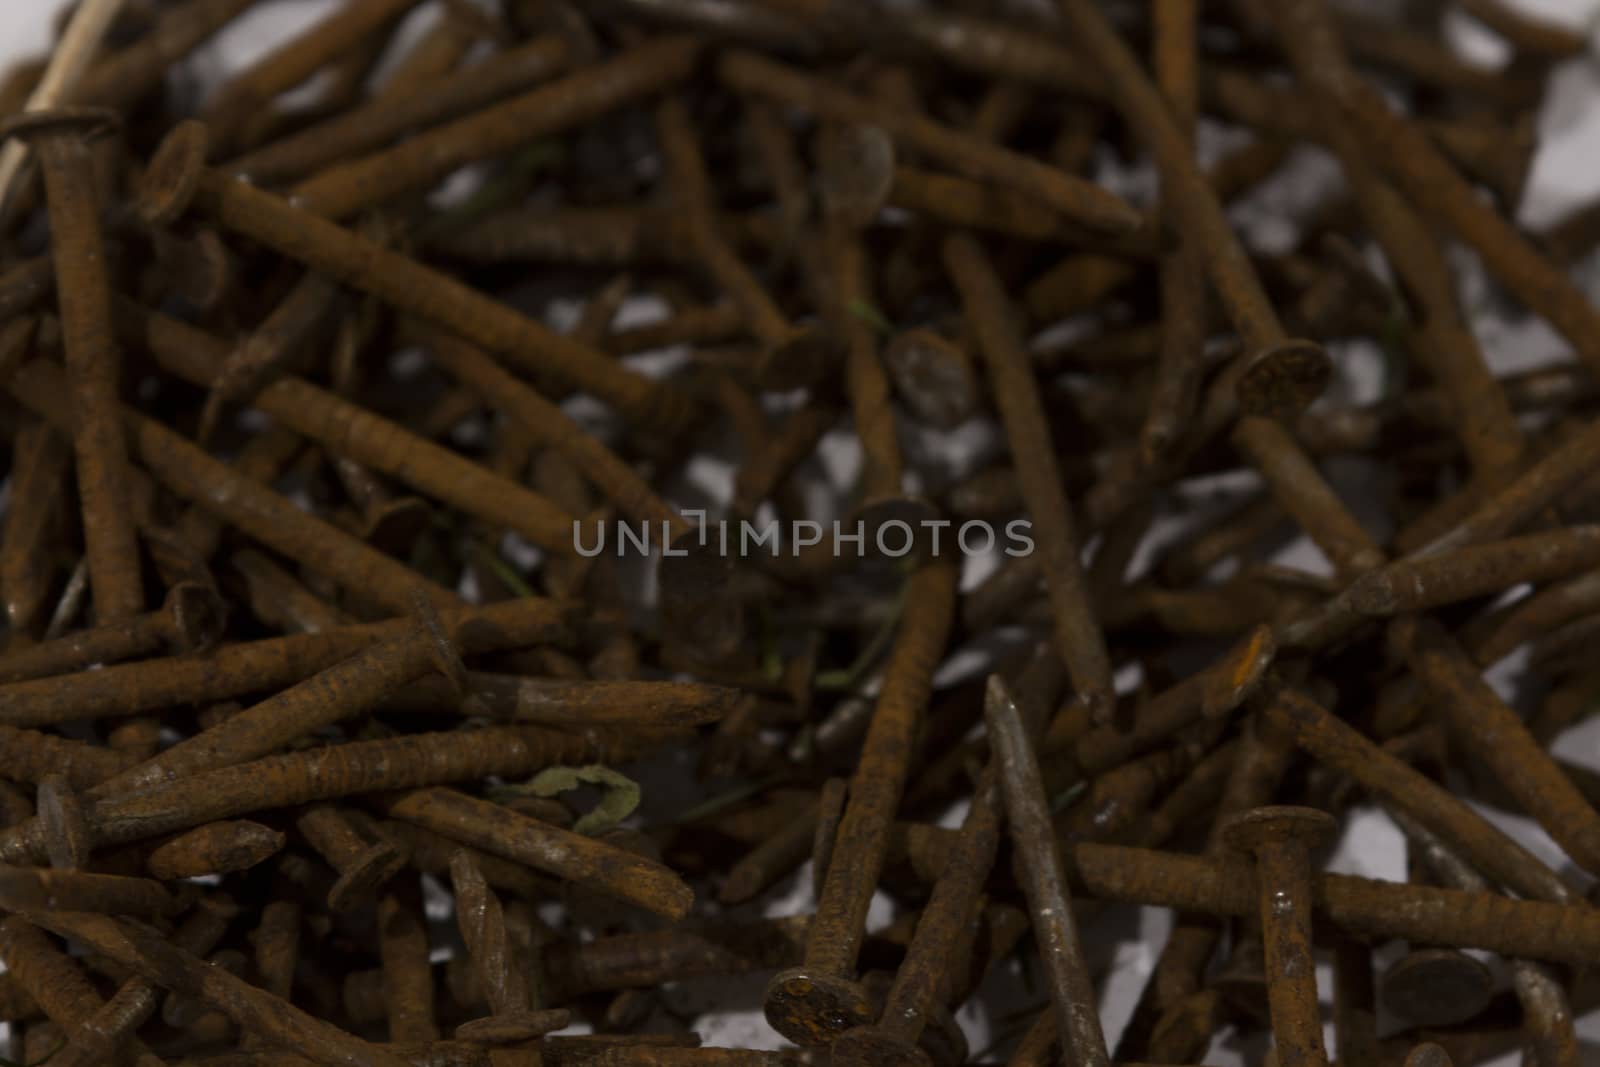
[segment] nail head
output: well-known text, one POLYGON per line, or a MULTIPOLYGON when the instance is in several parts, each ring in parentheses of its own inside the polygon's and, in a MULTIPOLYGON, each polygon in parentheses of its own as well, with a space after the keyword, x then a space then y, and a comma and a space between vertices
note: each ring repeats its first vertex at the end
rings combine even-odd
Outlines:
POLYGON ((141 218, 150 226, 169 226, 183 216, 192 203, 204 174, 210 148, 208 128, 199 121, 189 120, 179 124, 164 139, 146 169, 139 192, 138 207, 141 218))
POLYGON ((858 982, 799 966, 782 972, 769 983, 765 1004, 765 1014, 768 1021, 781 1035, 806 1048, 827 1045, 844 1032, 871 1022, 874 1016, 873 1006, 864 987, 858 982))
POLYGON ((1321 345, 1309 340, 1293 339, 1267 346, 1256 353, 1237 384, 1237 395, 1240 408, 1246 413, 1285 419, 1297 416, 1324 392, 1331 378, 1332 368, 1328 355, 1321 345))
POLYGON ((1320 809, 1297 806, 1266 806, 1235 814, 1225 821, 1221 830, 1224 841, 1232 848, 1252 852, 1267 845, 1292 841, 1301 842, 1308 848, 1315 848, 1332 840, 1339 830, 1338 821, 1320 809))
POLYGON ((0 141, 14 137, 31 144, 35 139, 60 134, 70 134, 89 139, 117 131, 121 126, 120 116, 110 109, 94 107, 62 107, 40 110, 19 112, 0 120, 0 141))

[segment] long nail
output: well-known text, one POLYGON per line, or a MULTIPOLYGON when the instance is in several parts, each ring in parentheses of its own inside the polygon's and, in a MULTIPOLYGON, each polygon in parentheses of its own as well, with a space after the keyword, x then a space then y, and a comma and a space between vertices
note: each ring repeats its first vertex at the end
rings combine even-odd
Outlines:
POLYGON ((1323 1041, 1311 941, 1312 885, 1310 851, 1329 841, 1338 827, 1334 819, 1318 809, 1267 806, 1231 817, 1221 830, 1230 846, 1252 853, 1255 859, 1259 893, 1260 920, 1266 956, 1267 988, 1277 1061, 1284 1067, 1326 1067, 1328 1061, 1323 1041))
POLYGON ((794 136, 779 111, 768 102, 752 99, 744 102, 743 115, 764 173, 778 206, 780 243, 776 251, 780 260, 787 257, 801 238, 803 228, 813 213, 809 181, 794 136))
MULTIPOLYGON (((1463 502, 1468 513, 1422 543, 1413 538, 1409 543, 1404 531, 1395 540, 1407 558, 1418 558, 1505 537, 1553 503, 1592 470, 1600 447, 1600 421, 1546 455, 1517 477, 1484 498, 1475 492, 1463 502)), ((1316 647, 1338 639, 1358 626, 1363 617, 1353 609, 1349 597, 1341 594, 1279 627, 1279 639, 1289 646, 1316 647)))
MULTIPOLYGON (((930 1062, 930 1054, 918 1045, 944 1008, 959 969, 951 968, 951 957, 959 951, 958 940, 979 900, 999 847, 1004 806, 999 782, 1001 757, 997 754, 981 775, 952 852, 917 923, 910 945, 885 998, 878 1022, 848 1030, 833 1041, 832 1055, 839 1064, 930 1062)), ((1059 674, 1059 667, 1037 660, 1018 685, 1031 692, 1053 671, 1059 674)), ((967 1058, 961 1048, 952 1057, 958 1062, 967 1058)))
MULTIPOLYGON (((469 263, 550 262, 624 267, 652 263, 687 264, 694 261, 693 237, 689 220, 656 207, 540 207, 508 209, 451 232, 425 235, 425 248, 444 257, 469 263)), ((665 323, 633 327, 600 342, 603 348, 616 354, 652 349, 679 339, 725 340, 738 336, 743 326, 742 314, 731 304, 718 304, 693 314, 680 310, 681 321, 671 328, 665 323)), ((770 247, 776 238, 763 215, 725 214, 722 223, 739 249, 770 247)))
MULTIPOLYGON (((419 734, 392 739, 336 745, 223 768, 121 797, 93 801, 82 814, 91 842, 98 845, 125 843, 272 808, 289 807, 361 793, 413 789, 498 775, 525 776, 554 763, 584 763, 616 748, 605 741, 581 739, 535 727, 505 727, 463 733, 419 734)), ((42 816, 0 833, 0 863, 47 856, 51 823, 42 816)))
POLYGON ((1485 266, 1506 288, 1568 340, 1578 358, 1591 367, 1600 367, 1600 316, 1563 270, 1543 256, 1514 226, 1483 202, 1421 131, 1394 112, 1374 87, 1358 78, 1344 82, 1338 101, 1352 123, 1372 141, 1375 157, 1421 210, 1455 233, 1480 254, 1485 266))
MULTIPOLYGON (((409 568, 305 512, 267 487, 248 481, 162 425, 123 408, 118 418, 117 432, 130 439, 145 468, 175 493, 202 505, 231 523, 247 529, 260 541, 290 557, 302 559, 359 592, 383 599, 392 610, 405 610, 404 600, 419 590, 447 605, 456 601, 454 594, 428 581, 409 568)), ((66 383, 55 368, 39 360, 20 369, 8 383, 13 395, 61 426, 71 425, 71 414, 62 403, 66 383)))
MULTIPOLYGON (((644 725, 668 729, 682 729, 721 720, 731 713, 744 696, 738 689, 701 683, 634 680, 610 681, 564 681, 470 671, 464 677, 462 691, 475 717, 567 727, 644 725)), ((384 711, 438 714, 444 693, 427 683, 383 703, 384 711)))
MULTIPOLYGON (((1191 1058, 1201 1055, 1210 1027, 1188 1025, 1196 1021, 1195 1007, 1207 1008, 1207 1002, 1191 1000, 1201 993, 1205 969, 1221 938, 1223 927, 1213 918, 1185 916, 1174 927, 1133 1019, 1145 1018, 1146 1034, 1135 1030, 1131 1039, 1148 1041, 1150 1050, 1161 1050, 1161 1058, 1191 1058)), ((1292 742, 1260 715, 1250 716, 1229 766, 1229 774, 1212 816, 1206 843, 1207 856, 1223 856, 1222 825, 1233 815, 1272 803, 1295 753, 1292 742)), ((1139 1058, 1138 1044, 1118 1047, 1118 1058, 1139 1058)), ((1130 1041, 1127 1030, 1123 1042, 1130 1041)))
POLYGON ((1575 894, 1551 869, 1453 795, 1361 735, 1302 693, 1284 687, 1271 696, 1265 712, 1292 726, 1297 744, 1323 763, 1346 774, 1456 847, 1484 872, 1502 884, 1531 899, 1564 902, 1574 899, 1575 894))
POLYGON ((1352 578, 1382 564, 1384 557, 1374 538, 1360 525, 1281 423, 1256 416, 1245 416, 1238 421, 1232 434, 1232 441, 1262 473, 1272 496, 1331 560, 1339 574, 1352 578))
POLYGON ((934 121, 883 106, 750 52, 731 52, 719 62, 719 73, 724 82, 740 93, 762 96, 813 111, 818 117, 849 124, 880 127, 907 146, 925 152, 970 177, 995 182, 1035 196, 1068 217, 1092 229, 1115 233, 1131 232, 1143 225, 1143 217, 1117 198, 1096 187, 1046 165, 956 131, 934 121))
POLYGON ((194 122, 175 129, 148 168, 141 209, 151 221, 173 222, 196 200, 226 228, 252 238, 335 279, 507 358, 533 374, 549 374, 566 384, 595 394, 632 419, 670 432, 690 421, 690 405, 669 388, 626 370, 592 350, 571 342, 506 306, 419 263, 281 199, 203 167, 206 138, 204 127, 194 122))
POLYGON ((292 199, 310 213, 339 218, 379 205, 405 193, 426 189, 457 169, 475 161, 493 157, 599 117, 622 106, 653 95, 684 79, 692 72, 701 51, 701 43, 681 36, 651 40, 612 59, 586 66, 553 83, 436 128, 391 147, 332 168, 294 187, 292 199))
POLYGON ((472 65, 446 79, 424 82, 398 90, 392 85, 369 102, 222 164, 223 170, 245 177, 259 185, 272 186, 307 177, 331 166, 379 150, 399 135, 452 121, 558 74, 575 59, 573 43, 559 35, 545 35, 472 65))
POLYGON ((0 867, 0 901, 8 911, 31 912, 49 910, 79 911, 126 915, 147 919, 173 916, 183 909, 183 904, 157 882, 148 879, 91 873, 79 871, 0 867))
POLYGON ((1600 867, 1600 815, 1528 730, 1520 716, 1500 699, 1469 657, 1439 624, 1421 618, 1407 634, 1408 619, 1396 624, 1408 662, 1459 744, 1488 766, 1519 804, 1545 828, 1576 863, 1590 872, 1600 867))
POLYGON ((1491 666, 1522 645, 1565 624, 1600 610, 1600 574, 1590 572, 1551 584, 1503 610, 1476 619, 1461 631, 1461 639, 1481 667, 1491 666))
MULTIPOLYGON (((437 499, 484 519, 515 530, 539 546, 559 551, 571 548, 571 517, 545 499, 508 479, 495 476, 450 450, 433 444, 403 427, 300 378, 289 375, 268 386, 253 398, 252 404, 286 428, 437 499)), ((226 346, 214 337, 178 321, 124 303, 119 310, 119 325, 128 341, 138 343, 169 372, 199 385, 211 382, 222 365, 226 346)))
MULTIPOLYGON (((51 1061, 69 1067, 92 1067, 106 1062, 133 1041, 132 1035, 153 1015, 160 1004, 160 989, 141 975, 125 979, 103 1006, 79 1021, 69 1034, 68 1043, 51 1061)), ((201 955, 210 953, 221 939, 237 909, 226 897, 205 897, 173 934, 173 943, 186 951, 201 955)))
MULTIPOLYGON (((879 354, 879 340, 873 327, 852 309, 874 305, 867 247, 857 226, 838 211, 825 212, 821 237, 805 247, 803 257, 827 322, 844 343, 844 382, 863 452, 861 483, 862 506, 857 513, 872 540, 881 523, 904 517, 921 517, 931 506, 904 493, 905 463, 891 403, 889 381, 879 354)), ((800 561, 801 572, 812 574, 838 564, 826 541, 816 549, 811 560, 800 561)), ((827 127, 819 134, 818 153, 836 152, 836 141, 854 136, 849 128, 827 127)))
POLYGON ((1513 468, 1521 451, 1522 437, 1503 391, 1490 373, 1486 361, 1462 315, 1442 248, 1411 204, 1378 176, 1379 161, 1371 158, 1357 129, 1339 112, 1336 104, 1344 83, 1354 76, 1343 56, 1334 24, 1319 0, 1300 0, 1277 8, 1281 40, 1302 82, 1312 91, 1318 123, 1337 155, 1361 206, 1362 213, 1415 306, 1420 320, 1412 333, 1415 350, 1457 406, 1459 434, 1478 474, 1497 480, 1513 468))
MULTIPOLYGON (((417 625, 406 618, 358 625, 323 632, 225 646, 214 653, 108 666, 100 670, 0 686, 0 721, 20 726, 44 725, 78 719, 133 715, 181 703, 209 704, 253 693, 289 687, 380 643, 401 639, 417 625)), ((451 639, 466 655, 570 639, 568 608, 540 598, 525 598, 500 604, 443 611, 440 616, 451 639)))
POLYGON ((1083 46, 1084 54, 1103 72, 1115 104, 1153 155, 1162 179, 1165 204, 1203 260, 1211 285, 1245 344, 1245 369, 1237 388, 1238 403, 1247 414, 1296 415, 1323 391, 1330 374, 1329 359, 1318 344, 1288 339, 1215 196, 1192 157, 1187 139, 1176 125, 1159 92, 1101 11, 1086 0, 1061 0, 1061 13, 1083 46))
POLYGON ((145 608, 137 535, 127 497, 130 467, 119 407, 120 358, 112 331, 110 284, 103 235, 93 183, 88 138, 115 125, 114 115, 103 111, 80 109, 26 114, 9 122, 2 135, 25 137, 38 151, 50 203, 57 288, 74 417, 68 428, 73 437, 86 546, 97 611, 102 622, 112 622, 137 614, 145 608))
POLYGON ((1097 722, 1108 722, 1115 699, 1109 657, 1087 593, 1070 507, 1061 488, 1062 480, 1055 463, 1049 428, 1024 350, 1008 320, 1008 311, 1000 281, 971 237, 950 237, 944 249, 947 266, 955 279, 987 360, 991 381, 1006 429, 1041 556, 1045 580, 1054 612, 1058 651, 1071 672, 1079 697, 1097 722))
POLYGON ((263 757, 290 741, 356 715, 377 704, 387 693, 429 672, 439 671, 459 689, 465 671, 440 618, 420 596, 414 603, 413 631, 391 641, 378 643, 223 722, 169 748, 156 757, 101 787, 95 796, 108 796, 120 789, 138 789, 263 757))
POLYGON ((591 839, 515 813, 497 805, 448 790, 432 789, 416 792, 385 803, 389 817, 416 824, 503 858, 514 860, 630 902, 672 919, 682 918, 693 902, 693 891, 674 874, 662 866, 591 839))
POLYGON ((1023 858, 1024 885, 1035 932, 1050 979, 1052 1001, 1065 1053, 1076 1062, 1091 1065, 1110 1065, 1109 1054, 1096 1007, 1097 999, 1080 944, 1060 846, 1050 822, 1048 802, 1034 746, 1015 704, 998 676, 992 676, 986 696, 985 716, 998 768, 998 776, 1013 845, 1023 858))
POLYGON ((1403 559, 1361 577, 1347 589, 1352 608, 1371 616, 1388 616, 1425 611, 1466 600, 1495 594, 1522 583, 1541 583, 1563 578, 1600 566, 1600 527, 1576 526, 1444 551, 1414 559, 1403 559))
POLYGON ((1112 724, 1101 725, 1074 737, 1066 736, 1064 716, 1053 722, 1042 743, 1046 756, 1047 779, 1057 789, 1091 779, 1156 748, 1183 729, 1203 718, 1221 718, 1239 706, 1264 683, 1277 650, 1268 630, 1258 625, 1215 663, 1161 692, 1142 709, 1131 730, 1112 724))
MULTIPOLYGON (((39 928, 19 914, 0 921, 0 958, 50 1019, 69 1034, 93 1018, 106 1004, 75 962, 52 944, 39 928)), ((137 1037, 127 1042, 137 1067, 154 1067, 161 1063, 137 1037)))
POLYGON ((258 1034, 271 1043, 294 1048, 318 1063, 332 1066, 360 1063, 381 1067, 404 1067, 406 1060, 321 1021, 282 1000, 163 940, 155 932, 117 920, 79 913, 53 913, 40 919, 46 928, 92 948, 133 969, 156 984, 193 996, 230 1017, 248 1032, 258 1034))
POLYGON ((208 121, 219 131, 219 143, 233 139, 245 124, 272 102, 273 98, 301 83, 325 66, 405 14, 419 0, 354 0, 255 61, 252 65, 226 81, 207 106, 208 121))
POLYGON ((516 968, 502 907, 469 853, 460 850, 451 860, 451 883, 457 899, 457 922, 479 983, 495 1016, 527 1015, 530 1007, 529 992, 526 976, 516 968))
POLYGON ((121 107, 145 98, 188 55, 259 0, 189 0, 165 10, 143 39, 102 59, 87 74, 73 96, 79 103, 108 107, 121 107))
POLYGON ((747 268, 723 234, 711 183, 684 98, 674 95, 663 100, 656 108, 656 131, 666 163, 674 203, 689 219, 691 238, 699 263, 740 311, 749 330, 764 347, 757 370, 758 379, 781 391, 822 380, 831 361, 828 340, 813 327, 798 326, 789 320, 756 276, 747 268))
MULTIPOLYGON (((448 371, 478 391, 486 401, 506 412, 539 446, 554 449, 571 461, 607 500, 611 500, 624 515, 660 529, 670 529, 672 541, 689 530, 689 526, 671 505, 661 499, 637 472, 600 441, 583 430, 556 405, 522 383, 474 346, 438 332, 425 338, 430 352, 448 371)), ((566 533, 569 550, 575 524, 569 524, 566 533)))
POLYGON ((1338 14, 1339 31, 1354 55, 1365 63, 1396 72, 1420 84, 1458 92, 1501 111, 1517 112, 1536 107, 1543 91, 1543 76, 1514 67, 1491 71, 1469 61, 1444 41, 1390 19, 1345 9, 1338 14))
POLYGON ((372 92, 373 98, 387 98, 396 104, 421 85, 435 83, 436 88, 443 89, 448 76, 457 73, 471 51, 481 42, 494 36, 495 27, 470 17, 471 13, 446 4, 445 9, 429 29, 401 49, 397 44, 400 54, 372 92))
POLYGON ((542 959, 544 973, 553 995, 564 999, 593 992, 655 987, 664 981, 719 976, 737 976, 788 965, 802 956, 810 914, 773 919, 733 921, 711 925, 681 925, 670 929, 612 935, 581 944, 568 941, 549 946, 542 959))
POLYGON ((256 393, 282 375, 331 320, 341 299, 339 287, 316 273, 307 273, 269 314, 263 322, 233 349, 211 380, 211 392, 204 405, 195 438, 203 445, 210 442, 224 413, 231 408, 250 405, 256 393))
MULTIPOLYGON (((1163 257, 1160 270, 1162 335, 1158 371, 1140 441, 1146 464, 1168 456, 1197 401, 1200 369, 1198 357, 1207 334, 1206 298, 1200 258, 1181 241, 1179 247, 1163 257)), ((1152 55, 1156 83, 1171 109, 1180 134, 1192 141, 1198 103, 1198 14, 1195 0, 1164 0, 1152 8, 1152 55)))
POLYGON ((911 741, 927 701, 933 672, 949 636, 955 597, 955 568, 945 559, 926 562, 911 578, 903 617, 837 831, 802 966, 779 973, 767 988, 765 1011, 768 1022, 785 1037, 805 1046, 824 1045, 843 1030, 872 1021, 872 1008, 866 992, 853 976, 868 907, 882 868, 888 833, 908 773, 911 741))

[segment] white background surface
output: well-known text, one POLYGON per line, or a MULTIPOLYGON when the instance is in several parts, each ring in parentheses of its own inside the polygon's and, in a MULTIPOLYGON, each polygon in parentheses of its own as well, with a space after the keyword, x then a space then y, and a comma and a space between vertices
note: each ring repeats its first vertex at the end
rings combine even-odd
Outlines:
MULTIPOLYGON (((1524 203, 1523 220, 1537 226, 1600 194, 1600 60, 1571 62, 1556 77, 1542 119, 1543 144, 1524 203)), ((266 0, 196 57, 201 70, 216 73, 256 56, 332 6, 325 0, 266 0)), ((1149 910, 1121 931, 1131 939, 1105 948, 1109 972, 1102 987, 1108 1036, 1115 1038, 1170 923, 1166 914, 1149 910)), ((1332 869, 1371 877, 1404 880, 1404 848, 1397 830, 1378 812, 1360 811, 1349 821, 1345 837, 1331 862, 1332 869)), ((1496 318, 1493 300, 1474 304, 1484 310, 1476 324, 1494 363, 1502 370, 1561 358, 1562 344, 1541 325, 1496 318)), ((48 44, 52 19, 61 5, 49 0, 0 0, 0 65, 38 52, 48 44)), ((771 1046, 778 1042, 755 1010, 702 1022, 700 1028, 709 1044, 771 1046)), ((726 1004, 728 995, 750 1005, 749 979, 734 983, 710 983, 675 995, 682 1008, 726 1004)), ((1575 26, 1589 25, 1600 0, 1522 0, 1521 6, 1575 26)), ((1486 814, 1557 866, 1570 866, 1546 835, 1530 822, 1487 809, 1486 814)), ((1600 768, 1600 722, 1568 734, 1556 747, 1563 756, 1600 768)), ((1463 23, 1458 29, 1461 47, 1488 64, 1502 57, 1498 43, 1463 23)), ((1024 994, 1013 980, 994 986, 989 1008, 998 1014, 1036 1001, 1039 994, 1024 994)), ((1241 1051, 1225 1033, 1205 1062, 1219 1065, 1259 1059, 1259 1045, 1241 1051)), ((802 872, 788 895, 768 909, 774 915, 809 908, 809 872, 802 872)), ((983 1010, 968 1010, 961 1015, 975 1050, 985 1047, 990 1021, 983 1010)), ((1590 1043, 1588 1061, 1600 1065, 1600 1017, 1586 1019, 1580 1030, 1590 1043)), ((1238 219, 1252 237, 1270 240, 1274 229, 1260 217, 1238 219)), ((1365 391, 1358 373, 1343 384, 1347 395, 1365 391)), ((1314 554, 1295 553, 1296 561, 1316 566, 1314 554)), ((1289 201, 1298 199, 1292 185, 1279 194, 1289 201)), ((1320 976, 1325 994, 1329 987, 1326 967, 1320 976)), ((1508 1067, 1517 1061, 1509 1056, 1495 1066, 1508 1067)), ((883 908, 874 910, 877 921, 887 917, 883 908)), ((1317 172, 1312 164, 1306 181, 1317 172)))

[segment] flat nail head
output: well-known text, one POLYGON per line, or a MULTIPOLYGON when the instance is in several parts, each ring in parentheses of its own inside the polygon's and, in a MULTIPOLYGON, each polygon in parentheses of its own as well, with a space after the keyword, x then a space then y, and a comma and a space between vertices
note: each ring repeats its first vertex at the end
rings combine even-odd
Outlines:
POLYGON ((170 614, 178 636, 178 651, 190 653, 205 651, 217 643, 223 632, 226 608, 214 590, 198 582, 183 581, 173 586, 167 595, 165 607, 170 614))
POLYGON ((121 127, 120 115, 109 109, 94 107, 62 107, 33 111, 18 112, 0 121, 0 142, 14 137, 30 143, 37 137, 63 133, 74 133, 87 139, 113 132, 121 127))
POLYGON ((804 1047, 826 1046, 847 1030, 873 1022, 875 1012, 865 989, 860 983, 837 976, 819 973, 803 966, 782 971, 769 983, 765 1004, 765 1015, 769 1024, 784 1037, 804 1047))
POLYGON ((1252 853, 1265 846, 1288 841, 1300 841, 1310 850, 1334 839, 1339 829, 1339 822, 1327 813, 1313 808, 1294 806, 1265 806, 1233 815, 1223 823, 1221 831, 1224 842, 1231 848, 1252 853))
POLYGON ((191 205, 205 171, 210 146, 208 127, 196 120, 187 120, 174 128, 162 142, 146 169, 138 195, 138 210, 143 221, 152 226, 169 226, 183 216, 191 205))
POLYGON ((1257 352, 1237 384, 1237 396, 1240 407, 1245 413, 1285 419, 1301 414, 1326 388, 1332 375, 1331 361, 1322 346, 1310 340, 1292 339, 1265 347, 1257 352))
POLYGON ((1453 949, 1417 949, 1401 958, 1384 973, 1380 986, 1382 1001, 1391 1011, 1417 1025, 1428 1027, 1450 1026, 1470 1020, 1486 1009, 1494 993, 1495 979, 1489 968, 1476 958, 1453 949))
POLYGON ((898 333, 884 349, 883 358, 898 386, 903 400, 923 420, 940 429, 954 429, 973 414, 980 392, 971 361, 960 347, 934 330, 917 328, 898 333))
POLYGON ((352 862, 341 874, 328 894, 329 908, 336 913, 346 913, 369 899, 374 891, 399 873, 409 859, 404 851, 389 840, 375 843, 352 862))
POLYGON ((868 226, 887 203, 893 186, 896 162, 894 140, 882 129, 876 126, 846 125, 827 127, 820 140, 818 158, 820 195, 828 214, 856 228, 868 226))

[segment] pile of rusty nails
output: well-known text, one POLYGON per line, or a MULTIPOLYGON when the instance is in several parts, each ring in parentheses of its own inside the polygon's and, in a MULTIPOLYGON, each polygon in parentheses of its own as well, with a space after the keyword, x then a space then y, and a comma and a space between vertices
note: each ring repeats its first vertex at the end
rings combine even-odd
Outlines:
POLYGON ((1501 0, 1421 0, 1366 14, 1317 0, 899 4, 846 0, 340 1, 202 94, 193 56, 271 0, 85 0, 63 30, 112 9, 70 78, 46 55, 0 78, 0 134, 28 152, 0 207, 0 369, 9 482, 0 527, 0 1009, 17 1063, 342 1065, 1199 1064, 1224 1034, 1281 1067, 1329 1064, 1315 966, 1331 962, 1331 1047, 1344 1067, 1462 1067, 1519 1049, 1537 1067, 1592 1066, 1573 1023, 1599 1000, 1600 916, 1585 894, 1600 866, 1600 776, 1550 752, 1595 706, 1600 667, 1583 652, 1600 627, 1600 316, 1569 271, 1600 238, 1600 210, 1534 233, 1514 225, 1548 78, 1587 44, 1501 0), (949 545, 847 553, 833 536, 741 555, 705 536, 711 523, 830 516, 882 531, 1027 519, 1033 548, 983 572, 949 545), (1458 246, 1573 358, 1512 376, 1492 372, 1461 296, 1458 246), (1177 914, 1126 1027, 1104 1029, 1090 933, 1141 905, 1177 914), (1343 179, 1276 253, 1246 247, 1227 213, 1309 152, 1331 157, 1343 179), (772 1028, 765 1048, 707 1048, 669 991, 735 975, 772 1028), (1326 873, 1326 848, 1355 804, 1378 806, 1406 837, 1409 882, 1326 873), (1392 359, 1386 394, 1360 406, 1330 396, 1361 345, 1392 359), (1464 17, 1501 39, 1511 59, 1493 72, 1461 59, 1440 27, 1464 17), (621 521, 659 531, 655 567, 581 545, 621 521), (1534 819, 1571 862, 1554 867, 1482 813, 1491 807, 1534 819), (1114 165, 1148 166, 1159 188, 1141 203, 1098 179, 1114 165), (985 979, 1020 968, 1037 977, 1026 999, 983 1000, 985 979), (1262 562, 1299 536, 1320 552, 1321 569, 1262 562), (954 1012, 981 1002, 994 1040, 972 1048, 954 1012), (1327 472, 1350 459, 1379 472, 1354 495, 1327 472), (1240 473, 1224 509, 1186 487, 1240 473), (1484 677, 1514 653, 1523 665, 1512 693, 1484 677), (773 911, 810 873, 811 910, 773 911), (696 470, 720 456, 731 473, 711 493, 696 470), (867 924, 876 893, 893 898, 892 921, 867 924))

